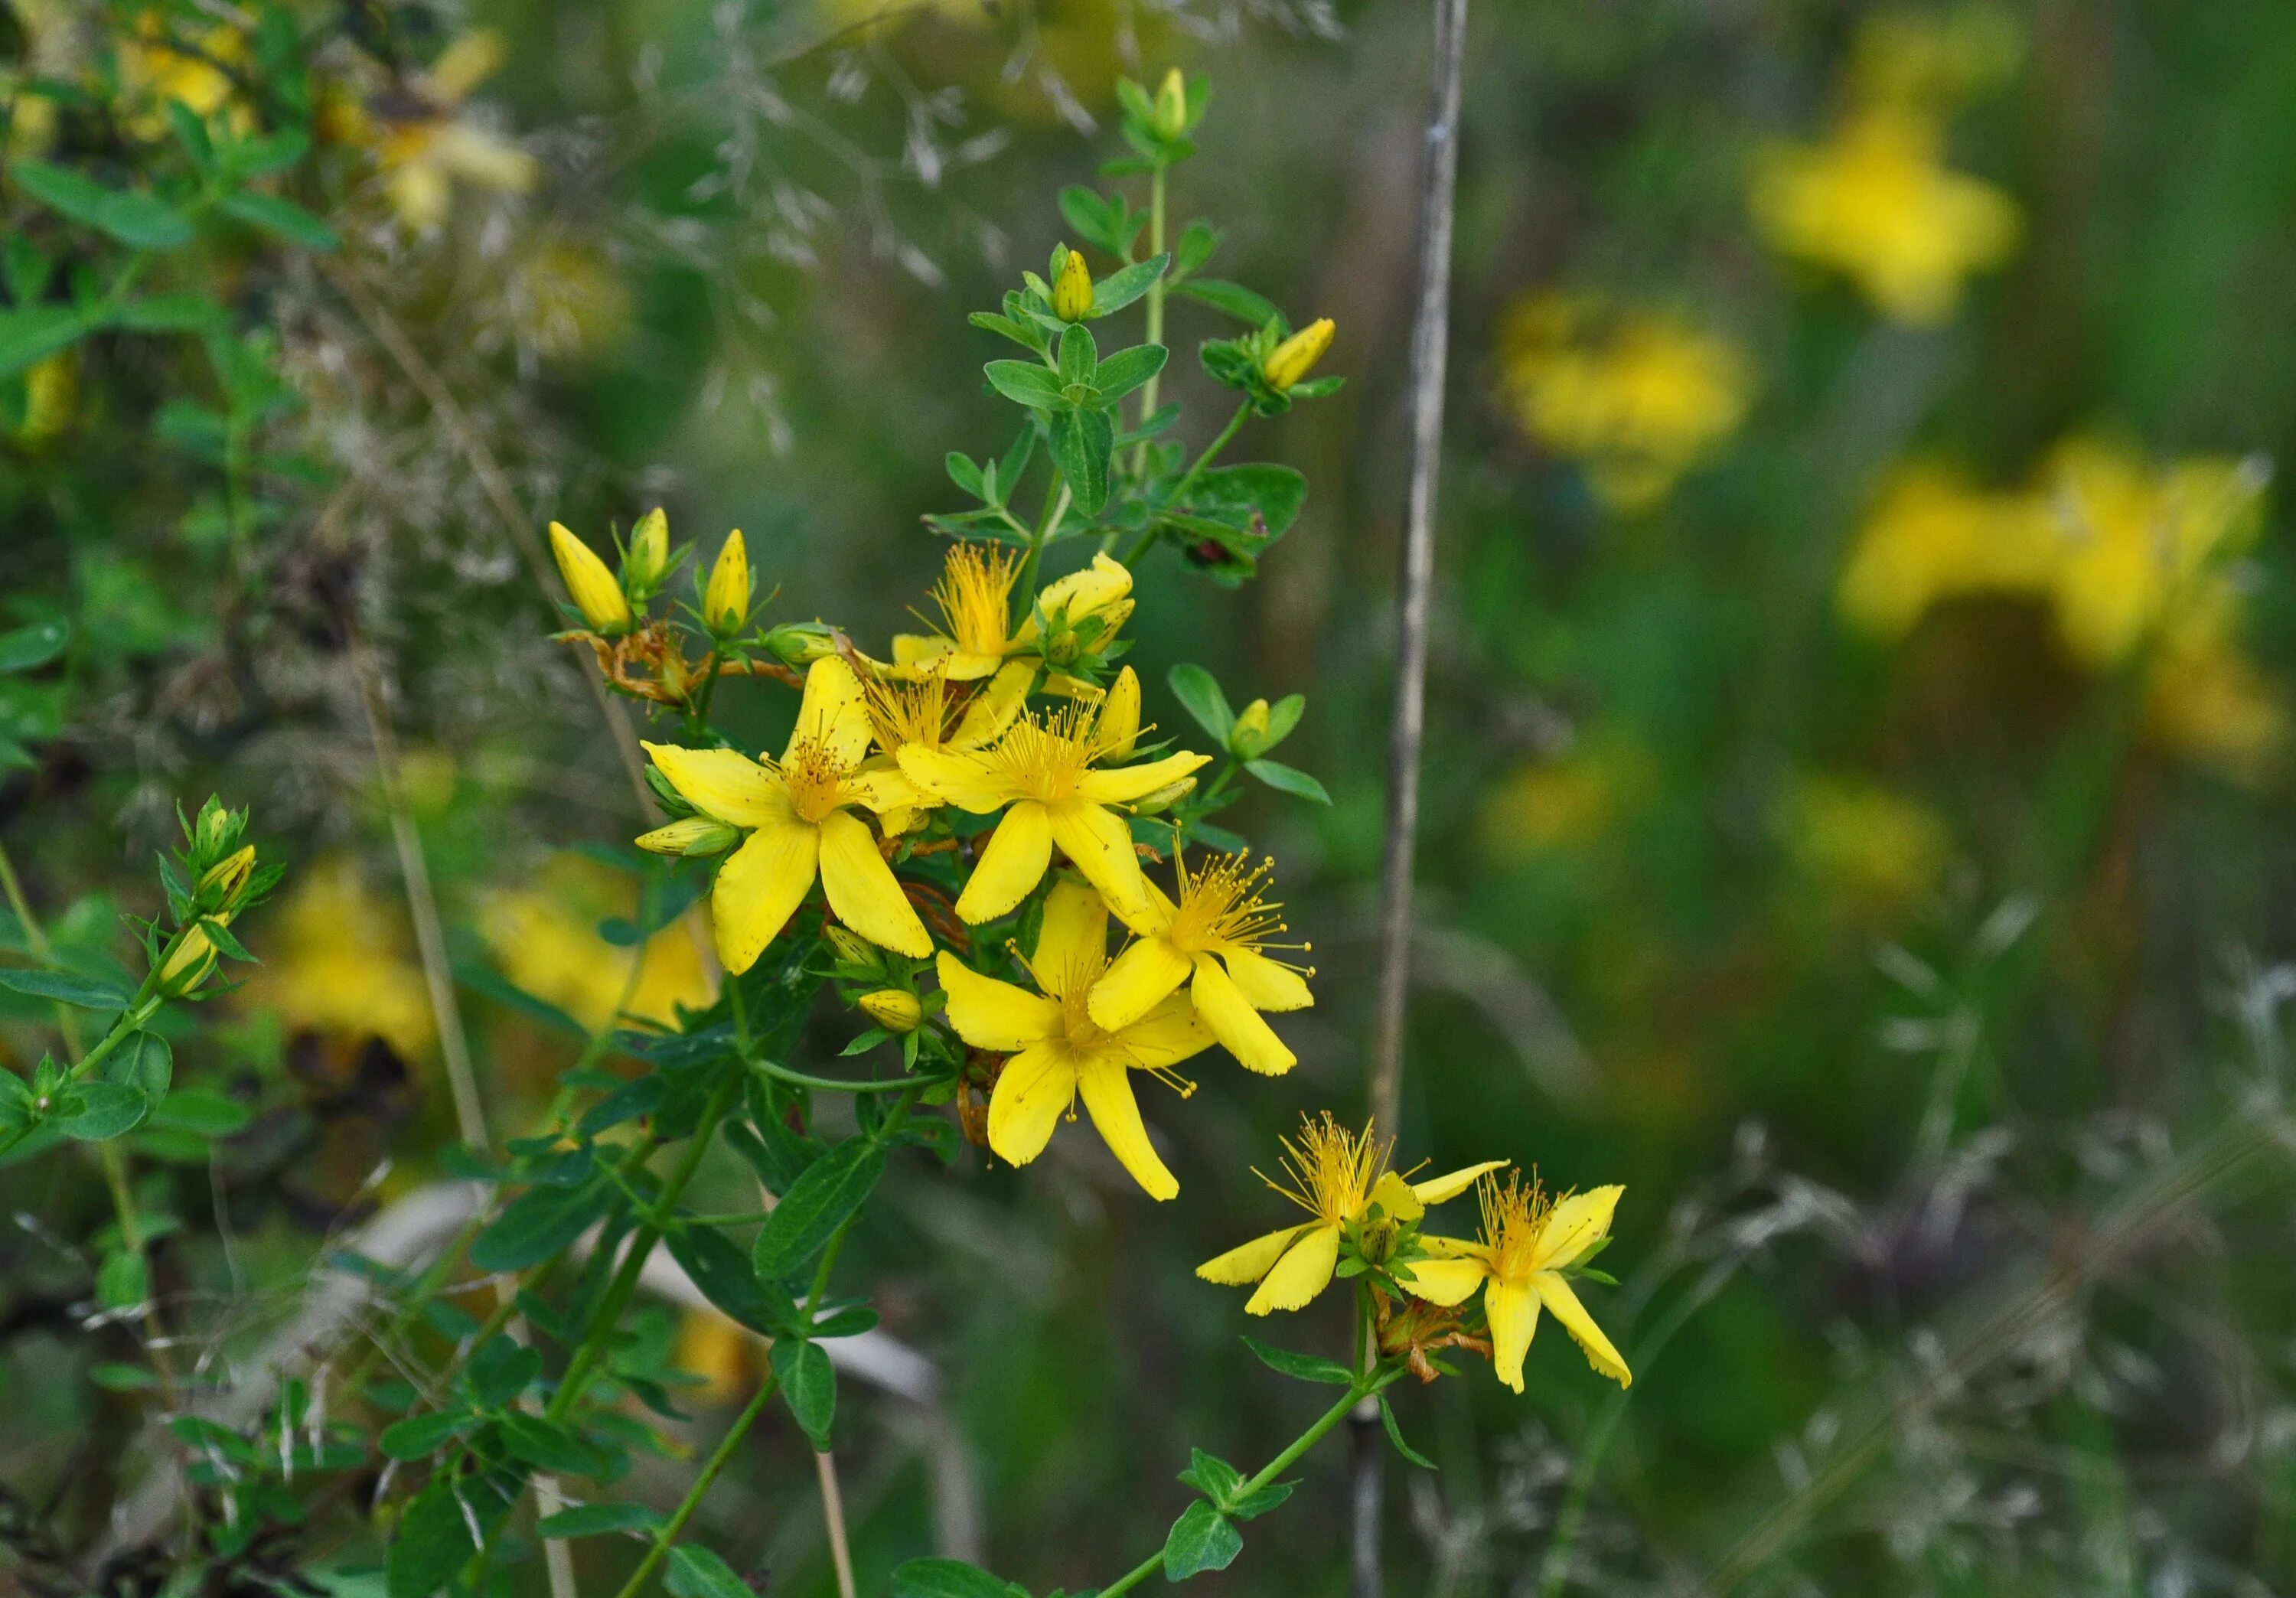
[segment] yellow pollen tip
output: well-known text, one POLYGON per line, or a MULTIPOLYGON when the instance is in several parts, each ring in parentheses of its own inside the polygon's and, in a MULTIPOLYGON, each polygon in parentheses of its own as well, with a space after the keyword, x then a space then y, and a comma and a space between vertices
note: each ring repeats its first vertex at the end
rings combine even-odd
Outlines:
POLYGON ((1003 654, 1009 639, 1010 594, 1019 574, 1019 553, 1001 546, 960 544, 949 552, 941 579, 931 592, 942 614, 948 635, 961 649, 973 653, 1003 654))

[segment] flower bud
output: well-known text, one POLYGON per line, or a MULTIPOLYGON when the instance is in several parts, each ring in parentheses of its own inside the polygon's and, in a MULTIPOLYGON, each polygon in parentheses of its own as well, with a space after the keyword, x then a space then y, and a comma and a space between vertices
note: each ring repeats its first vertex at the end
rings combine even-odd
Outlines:
POLYGON ((1287 390, 1305 377, 1328 350, 1336 330, 1332 318, 1320 318, 1283 341, 1267 358, 1262 372, 1268 383, 1279 391, 1287 390))
POLYGON ((753 579, 742 532, 737 528, 728 535, 709 573, 702 603, 703 624, 717 636, 726 637, 737 633, 746 621, 750 608, 753 579))
POLYGON ((213 913, 227 914, 234 909, 253 870, 257 852, 252 845, 244 846, 204 873, 197 885, 198 900, 213 913))
POLYGON ((877 947, 842 925, 832 923, 824 928, 824 936, 844 964, 882 970, 882 961, 877 947))
POLYGON ((213 970, 217 961, 214 946, 203 928, 195 924, 186 932, 159 973, 159 989, 168 996, 182 996, 194 991, 213 970))
POLYGON ((1163 813, 1197 787, 1197 779, 1192 775, 1153 791, 1134 804, 1131 807, 1134 814, 1152 816, 1163 813))
POLYGON ((1140 727, 1142 692, 1138 676, 1130 666, 1122 668, 1100 705, 1096 727, 1098 746, 1103 758, 1128 757, 1134 750, 1140 727))
POLYGON ((817 621, 808 623, 785 623, 773 628, 762 640, 765 650, 791 666, 803 666, 839 653, 836 642, 829 627, 817 621))
POLYGON ((1185 82, 1178 67, 1169 69, 1161 82, 1155 97, 1152 130, 1160 138, 1167 140, 1177 139, 1186 131, 1188 105, 1185 82))
POLYGON ((1054 290, 1053 303, 1055 315, 1066 323, 1079 323, 1089 315, 1093 302, 1093 284, 1091 275, 1080 252, 1070 249, 1067 253, 1054 290))
POLYGON ((622 586, 633 600, 642 602, 659 590, 669 570, 670 559, 666 513, 658 506, 641 518, 632 532, 623 561, 622 586))
POLYGON ((591 630, 611 636, 628 631, 633 624, 633 611, 620 585, 595 553, 561 523, 553 521, 549 529, 554 556, 575 603, 591 630))
POLYGON ((1270 714, 1268 702, 1263 698, 1254 700, 1237 715, 1228 740, 1229 750, 1239 757, 1249 759, 1264 752, 1269 730, 1270 714))
POLYGON ((688 857, 704 857, 726 852, 740 841, 740 830, 710 817, 696 815, 675 821, 643 834, 635 840, 637 847, 654 853, 688 857))
POLYGON ((921 1002, 914 994, 897 988, 888 988, 864 995, 857 1002, 860 1009, 886 1031, 898 1035, 913 1032, 922 1023, 923 1012, 921 1002))

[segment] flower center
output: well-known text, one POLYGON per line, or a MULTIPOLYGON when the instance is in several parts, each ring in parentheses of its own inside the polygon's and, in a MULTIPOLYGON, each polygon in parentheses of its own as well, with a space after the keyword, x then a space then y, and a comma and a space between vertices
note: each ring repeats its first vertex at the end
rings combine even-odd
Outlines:
POLYGON ((1054 804, 1074 796, 1079 778, 1089 769, 1098 751, 1095 713, 1088 708, 1070 706, 1042 718, 1027 715, 1014 724, 986 758, 990 766, 1017 794, 1054 804))
POLYGON ((1370 1124, 1359 1135, 1342 1126, 1326 1110, 1319 1119, 1304 1119, 1299 1140, 1283 1139, 1282 1182, 1258 1172, 1269 1185, 1330 1225, 1341 1225, 1363 1210, 1373 1185, 1386 1168, 1391 1144, 1376 1141, 1370 1124))
POLYGON ((808 737, 799 741, 778 769, 790 795, 791 807, 800 821, 816 824, 839 807, 839 794, 850 770, 824 742, 808 737))
POLYGON ((940 750, 954 721, 954 708, 949 704, 945 678, 937 671, 918 683, 904 684, 868 679, 865 682, 866 709, 879 748, 890 754, 910 743, 929 750, 940 750))
POLYGON ((1518 1286, 1529 1281, 1535 1250, 1553 1206, 1535 1175, 1526 1184, 1520 1171, 1511 1171, 1505 1185, 1487 1176, 1479 1184, 1483 1239, 1489 1253, 1494 1274, 1503 1280, 1518 1286))
POLYGON ((949 553, 942 578, 931 592, 943 616, 947 635, 965 652, 1001 655, 1007 646, 1010 613, 1009 595, 1018 575, 1020 559, 1017 552, 1000 547, 960 544, 949 553))
POLYGON ((1250 868, 1244 852, 1217 856, 1191 875, 1184 860, 1177 862, 1179 877, 1177 912, 1166 936, 1177 949, 1191 954, 1231 944, 1257 950, 1267 936, 1287 930, 1278 914, 1282 904, 1266 899, 1266 891, 1271 885, 1272 859, 1250 868))

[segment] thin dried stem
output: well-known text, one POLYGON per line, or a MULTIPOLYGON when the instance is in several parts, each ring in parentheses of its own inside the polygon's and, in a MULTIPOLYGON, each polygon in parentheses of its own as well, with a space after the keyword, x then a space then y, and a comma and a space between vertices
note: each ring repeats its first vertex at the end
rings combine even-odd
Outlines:
POLYGON ((839 1598, 857 1598, 857 1588, 838 1472, 833 1453, 824 1450, 816 1452, 816 1465, 823 1502, 824 1519, 837 1583, 839 1598))
MULTIPOLYGON (((1398 617, 1382 883, 1381 949, 1374 1021, 1370 1101, 1374 1123, 1392 1132, 1398 1123, 1413 915, 1413 881, 1434 565, 1434 519, 1443 421, 1452 244, 1467 0, 1436 0, 1432 9, 1432 86, 1421 220, 1417 305, 1411 360, 1412 422, 1409 490, 1398 586, 1398 617)), ((1355 1598, 1377 1598, 1382 1590, 1381 1523, 1384 1493, 1377 1412, 1359 1406, 1353 1419, 1352 1567, 1355 1598)))

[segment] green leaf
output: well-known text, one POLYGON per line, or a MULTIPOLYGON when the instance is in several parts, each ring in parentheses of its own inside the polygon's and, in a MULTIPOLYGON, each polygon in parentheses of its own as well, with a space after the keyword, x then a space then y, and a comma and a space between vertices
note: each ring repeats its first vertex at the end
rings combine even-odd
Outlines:
POLYGON ((193 293, 176 293, 131 300, 121 306, 114 315, 118 324, 131 331, 152 332, 219 332, 228 327, 228 316, 224 306, 205 296, 193 293))
POLYGON ((214 1089, 191 1088, 171 1094, 153 1108, 149 1126, 155 1130, 183 1132, 207 1138, 226 1137, 243 1129, 252 1118, 248 1106, 214 1089))
POLYGON ((104 1080, 129 1086, 143 1094, 149 1103, 155 1106, 166 1097, 172 1079, 172 1050, 166 1038, 144 1030, 129 1035, 102 1064, 101 1076, 104 1080))
POLYGON ((117 1083, 98 1080, 83 1082, 62 1095, 62 1111, 54 1117, 53 1124, 68 1137, 85 1142, 102 1142, 122 1135, 142 1123, 150 1109, 149 1102, 137 1088, 117 1083))
POLYGON ((1265 1364, 1280 1373, 1304 1381, 1345 1386, 1353 1384, 1356 1376, 1347 1367, 1335 1362, 1278 1348, 1245 1335, 1242 1340, 1252 1353, 1265 1364))
POLYGON ((31 996, 99 1012, 124 1011, 133 1003, 133 995, 114 984, 62 971, 21 968, 0 968, 0 986, 31 996))
POLYGON ((1386 1394, 1382 1391, 1378 1397, 1379 1411, 1389 1439, 1399 1454, 1409 1463, 1423 1469, 1432 1471, 1438 1469, 1433 1462, 1412 1447, 1402 1436, 1398 1423, 1386 1394))
POLYGON ((1086 185, 1070 184, 1060 191, 1057 202, 1063 218, 1078 236, 1108 254, 1121 256, 1124 252, 1123 242, 1117 235, 1115 224, 1116 206, 1086 185))
POLYGON ((189 223, 163 201, 146 193, 112 190, 69 169, 27 158, 12 163, 9 173, 27 194, 66 217, 96 229, 133 248, 168 250, 188 243, 193 235, 189 223))
POLYGON ((1270 707, 1268 725, 1260 747, 1269 750, 1282 742, 1296 727, 1302 717, 1306 705, 1305 695, 1295 692, 1277 701, 1270 707))
POLYGON ((408 1417, 386 1427, 378 1439, 378 1446, 385 1456, 403 1463, 428 1457, 449 1441, 466 1435, 480 1424, 480 1417, 466 1410, 457 1408, 408 1417))
POLYGON ((646 1505, 627 1503, 602 1503, 575 1506, 541 1519, 534 1528, 537 1535, 545 1538, 569 1539, 617 1532, 653 1530, 666 1523, 666 1516, 646 1505))
POLYGON ((664 1584, 674 1598, 758 1598, 753 1589, 717 1553, 696 1545, 682 1545, 673 1548, 668 1556, 664 1584))
POLYGON ((1098 367, 1097 343, 1089 331, 1079 323, 1069 326, 1062 335, 1058 349, 1059 380, 1064 387, 1094 384, 1098 367))
POLYGON ((1100 364, 1094 382, 1100 393, 1099 405, 1111 406, 1164 369, 1169 351, 1163 345, 1149 344, 1121 350, 1100 364))
POLYGON ((982 370, 993 388, 1008 398, 1032 408, 1046 409, 1063 404, 1062 385, 1060 376, 1041 364, 1013 360, 989 361, 982 370))
POLYGON ((1244 762, 1244 768, 1259 781, 1280 791, 1324 805, 1332 804, 1329 794, 1318 780, 1308 774, 1270 759, 1256 758, 1244 762))
POLYGON ((97 1274, 97 1299, 103 1308, 113 1311, 128 1310, 144 1302, 150 1292, 149 1269, 145 1258, 141 1252, 121 1250, 106 1254, 97 1274))
POLYGON ((772 1337, 796 1328, 798 1309, 776 1282, 771 1290, 758 1278, 747 1254, 716 1228, 680 1225, 668 1230, 666 1240, 668 1251, 709 1300, 739 1323, 772 1337))
POLYGON ((524 1411, 511 1410, 501 1415, 498 1423, 504 1442, 512 1455, 538 1469, 573 1475, 592 1476, 604 1469, 604 1460, 560 1424, 524 1411))
POLYGON ((1163 274, 1171 258, 1168 253, 1162 253, 1118 270, 1095 283, 1089 316, 1096 320, 1123 308, 1143 296, 1163 274))
POLYGON ((472 963, 462 963, 454 966, 455 979, 462 986, 586 1043, 589 1037, 588 1029, 564 1010, 520 988, 488 968, 472 963))
POLYGON ((491 1537, 523 1490, 523 1474, 498 1470, 458 1475, 446 1470, 437 1471, 399 1518, 397 1534, 386 1560, 387 1598, 429 1598, 456 1576, 476 1551, 470 1531, 473 1519, 481 1535, 491 1537))
POLYGON ((1114 447, 1114 425, 1110 412, 1064 407, 1050 413, 1049 442, 1051 454, 1071 489, 1078 512, 1087 518, 1097 515, 1106 504, 1109 490, 1108 471, 1114 447))
POLYGON ((333 230, 319 217, 290 201, 272 195, 244 192, 226 196, 219 209, 236 218, 291 242, 316 251, 333 251, 340 242, 333 230))
POLYGON ((1225 747, 1234 727, 1235 716, 1224 692, 1209 670, 1192 663, 1179 663, 1171 668, 1167 679, 1170 690, 1194 719, 1221 747, 1225 747))
POLYGON ((803 1172, 761 1226, 753 1247, 753 1265, 759 1276, 775 1281, 793 1275, 865 1202, 882 1173, 885 1162, 882 1152, 858 1137, 839 1144, 803 1172))
POLYGON ((76 341, 94 329, 96 324, 78 307, 41 305, 0 314, 0 378, 23 371, 76 341))
POLYGON ((950 479, 958 488, 976 498, 987 501, 990 496, 986 493, 981 467, 961 452, 951 451, 945 456, 945 466, 950 479))
POLYGON ((891 1583, 892 1598, 1029 1598, 1026 1590, 965 1561, 942 1556, 909 1560, 894 1569, 891 1583))
POLYGON ((1270 463, 1245 463, 1207 470, 1191 488, 1186 508, 1196 513, 1226 520, 1239 528, 1263 533, 1268 540, 1280 536, 1294 523, 1307 496, 1307 482, 1303 474, 1291 467, 1270 463), (1254 514, 1264 529, 1254 524, 1254 514))
POLYGON ((70 623, 62 619, 53 619, 0 633, 0 674, 25 672, 47 664, 61 653, 70 638, 70 623))
POLYGON ((1176 247, 1172 274, 1175 283, 1191 277, 1205 265, 1218 250, 1224 237, 1224 232, 1203 219, 1190 223, 1183 232, 1176 247))
POLYGON ((1238 1520, 1253 1519, 1277 1507, 1292 1495, 1294 1484, 1284 1482, 1271 1482, 1253 1492, 1238 1498, 1224 1506, 1230 1518, 1238 1520))
POLYGON ((1281 316, 1278 308, 1261 295, 1241 285, 1222 280, 1194 278, 1175 286, 1173 291, 1206 304, 1257 329, 1281 316))
POLYGON ((156 1373, 143 1367, 115 1362, 107 1362, 93 1366, 89 1372, 90 1379, 95 1385, 107 1390, 121 1391, 154 1389, 159 1384, 156 1373))
POLYGON ((770 1352, 770 1361, 780 1384, 783 1397, 795 1421, 818 1451, 827 1449, 835 1406, 835 1374, 826 1351, 810 1340, 786 1338, 775 1340, 770 1352))
POLYGON ((496 1332, 472 1356, 463 1372, 463 1381, 478 1407, 496 1409, 513 1402, 541 1373, 542 1361, 538 1350, 521 1344, 505 1333, 496 1332))
POLYGON ((310 147, 310 136, 300 127, 288 127, 269 135, 248 140, 234 149, 232 165, 243 176, 262 176, 288 168, 302 159, 310 147))
POLYGON ((1208 1570, 1225 1569, 1242 1552, 1242 1538, 1231 1521, 1209 1503, 1201 1499, 1191 1503, 1171 1527, 1163 1552, 1163 1570, 1168 1582, 1180 1582, 1208 1570))
POLYGON ((1178 1475, 1177 1479, 1199 1491, 1216 1506, 1225 1507, 1244 1479, 1240 1471, 1225 1461, 1199 1448, 1191 1448, 1191 1466, 1178 1475))
POLYGON ((575 1187, 537 1186, 517 1198, 473 1242, 469 1254, 474 1266, 489 1274, 524 1269, 562 1251, 612 1208, 618 1195, 603 1178, 575 1187))

